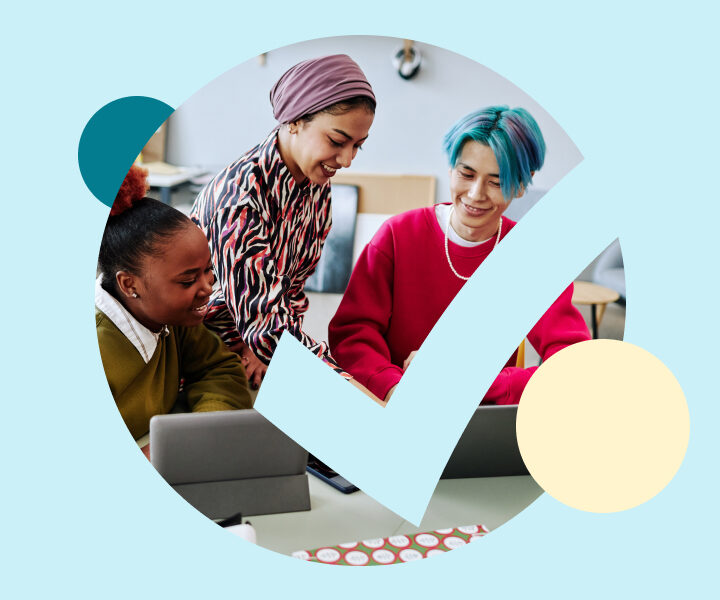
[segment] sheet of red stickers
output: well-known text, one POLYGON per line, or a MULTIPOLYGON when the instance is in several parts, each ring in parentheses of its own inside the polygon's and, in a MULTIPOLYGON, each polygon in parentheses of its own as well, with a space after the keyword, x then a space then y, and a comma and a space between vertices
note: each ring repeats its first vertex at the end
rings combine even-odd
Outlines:
POLYGON ((472 542, 488 533, 488 529, 483 525, 470 525, 455 528, 441 529, 429 532, 403 535, 397 535, 386 538, 369 539, 356 542, 345 543, 334 546, 323 547, 313 550, 305 550, 294 552, 292 556, 304 560, 328 564, 358 566, 372 566, 408 562, 443 553, 472 542))

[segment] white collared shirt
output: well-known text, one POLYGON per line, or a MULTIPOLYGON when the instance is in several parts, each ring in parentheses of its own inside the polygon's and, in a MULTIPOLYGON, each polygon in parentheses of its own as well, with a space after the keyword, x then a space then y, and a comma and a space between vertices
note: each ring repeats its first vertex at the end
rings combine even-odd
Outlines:
POLYGON ((136 320, 119 301, 110 294, 101 286, 102 276, 98 276, 95 286, 95 306, 111 320, 133 345, 140 354, 146 364, 149 362, 155 351, 160 337, 167 334, 167 327, 158 333, 153 332, 136 320))

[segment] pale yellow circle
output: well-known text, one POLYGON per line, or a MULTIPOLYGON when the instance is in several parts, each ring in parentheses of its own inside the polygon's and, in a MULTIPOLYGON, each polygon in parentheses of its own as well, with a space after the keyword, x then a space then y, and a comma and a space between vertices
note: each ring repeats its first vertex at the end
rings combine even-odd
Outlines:
POLYGON ((670 482, 683 460, 689 439, 689 413, 682 389, 670 370, 658 359, 643 349, 628 343, 612 340, 593 340, 568 347, 552 357, 539 368, 530 380, 522 396, 517 415, 517 438, 522 457, 532 476, 545 491, 564 504, 582 510, 602 513, 619 511, 634 507, 652 498, 670 482))

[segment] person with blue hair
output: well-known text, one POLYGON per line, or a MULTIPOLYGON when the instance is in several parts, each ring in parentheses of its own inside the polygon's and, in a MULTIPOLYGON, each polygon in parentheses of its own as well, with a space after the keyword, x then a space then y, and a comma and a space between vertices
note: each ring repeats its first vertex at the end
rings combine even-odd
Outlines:
MULTIPOLYGON (((457 121, 444 138, 444 149, 451 166, 458 165, 467 141, 474 141, 491 150, 498 166, 500 187, 503 196, 509 203, 512 198, 520 196, 531 182, 533 174, 543 166, 546 148, 543 136, 536 122, 527 110, 520 108, 510 109, 504 106, 487 108, 471 113, 457 121)), ((472 145, 466 149, 473 149, 472 145)))
MULTIPOLYGON (((408 365, 436 322, 465 283, 516 223, 502 215, 513 200, 522 196, 545 160, 545 141, 535 120, 526 109, 492 106, 469 114, 456 122, 444 138, 444 149, 450 164, 450 202, 405 212, 386 221, 359 257, 340 305, 329 327, 329 341, 332 353, 339 365, 380 399, 388 401, 408 365)), ((527 338, 544 361, 570 344, 591 339, 585 321, 571 302, 572 284, 558 298, 528 334, 527 338)), ((486 393, 483 403, 516 404, 536 367, 517 367, 515 352, 486 393)))

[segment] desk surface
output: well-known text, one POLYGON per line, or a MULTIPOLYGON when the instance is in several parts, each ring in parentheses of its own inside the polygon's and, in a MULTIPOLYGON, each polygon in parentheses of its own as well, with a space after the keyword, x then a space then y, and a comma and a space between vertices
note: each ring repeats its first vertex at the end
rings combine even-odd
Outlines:
POLYGON ((584 281, 575 281, 572 302, 576 304, 588 305, 597 304, 606 304, 614 302, 618 300, 620 296, 616 291, 595 283, 584 281))
POLYGON ((194 177, 205 174, 207 172, 205 169, 197 167, 174 167, 177 171, 169 173, 159 173, 150 171, 147 178, 148 183, 151 187, 170 188, 186 182, 194 177))
POLYGON ((257 533, 257 541, 259 545, 283 554, 290 554, 295 551, 375 538, 383 538, 398 534, 407 534, 465 525, 483 524, 490 530, 494 530, 524 509, 543 492, 530 476, 443 480, 439 482, 422 523, 417 528, 360 491, 345 495, 313 476, 309 476, 311 511, 249 517, 257 533))
MULTIPOLYGON (((361 491, 345 495, 312 475, 308 475, 311 503, 311 511, 254 516, 248 518, 256 531, 259 545, 282 554, 374 538, 385 538, 398 534, 408 534, 466 525, 484 524, 491 532, 528 507, 543 491, 530 476, 497 477, 441 480, 436 488, 420 526, 416 527, 388 509, 361 491)), ((141 447, 147 444, 149 436, 145 436, 136 442, 141 447)))
MULTIPOLYGON (((529 506, 543 491, 530 476, 495 477, 464 479, 443 479, 438 483, 420 527, 416 527, 388 509, 361 491, 350 494, 344 494, 314 476, 307 474, 312 510, 270 515, 248 517, 256 531, 258 545, 282 554, 374 538, 385 538, 399 534, 409 534, 459 526, 482 524, 492 531, 529 506)), ((149 435, 136 440, 140 448, 149 442, 149 435)))

